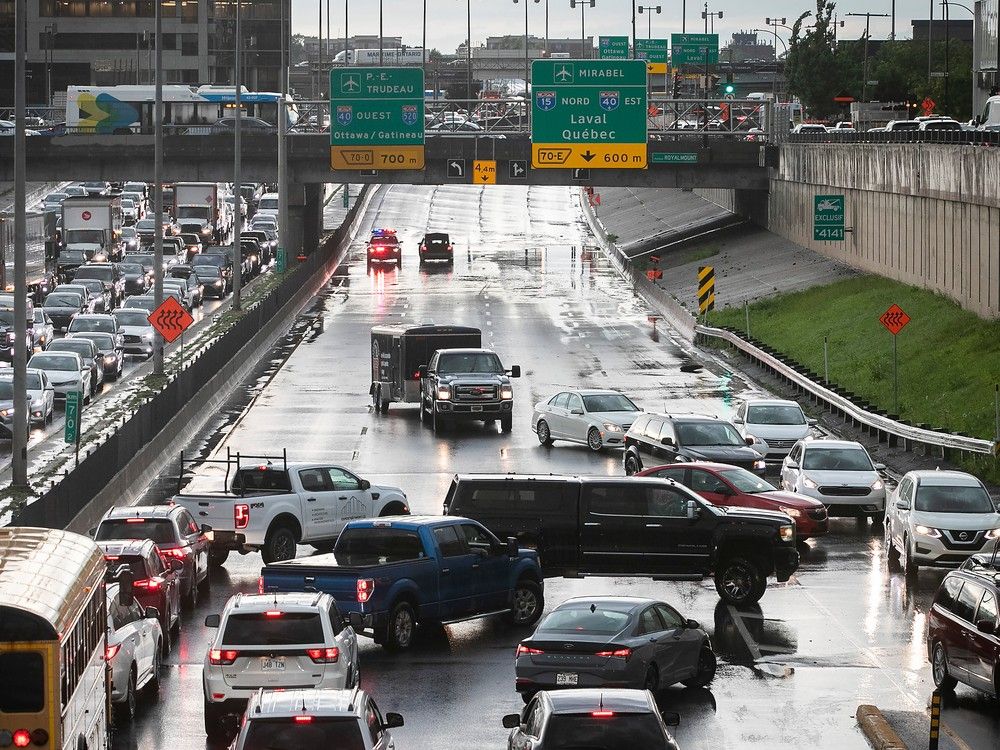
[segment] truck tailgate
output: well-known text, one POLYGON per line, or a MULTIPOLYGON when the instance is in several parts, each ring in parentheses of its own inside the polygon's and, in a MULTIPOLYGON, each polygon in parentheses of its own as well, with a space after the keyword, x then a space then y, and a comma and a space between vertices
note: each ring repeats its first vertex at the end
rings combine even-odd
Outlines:
POLYGON ((371 577, 380 571, 368 571, 362 567, 339 566, 333 553, 308 557, 309 564, 292 564, 296 560, 264 566, 261 573, 261 586, 263 592, 298 592, 311 590, 331 594, 338 603, 357 603, 357 580, 371 577))
POLYGON ((217 530, 235 530, 234 506, 237 502, 246 503, 245 499, 230 495, 206 495, 180 494, 173 497, 173 502, 186 508, 192 515, 198 524, 206 524, 217 530))

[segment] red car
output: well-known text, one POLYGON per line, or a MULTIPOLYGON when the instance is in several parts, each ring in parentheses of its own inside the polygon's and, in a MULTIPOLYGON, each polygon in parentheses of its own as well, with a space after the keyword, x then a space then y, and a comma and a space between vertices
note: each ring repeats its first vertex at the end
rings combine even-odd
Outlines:
POLYGON ((744 507, 785 512, 796 523, 796 535, 799 540, 820 536, 828 533, 828 517, 826 507, 820 502, 800 494, 779 490, 766 480, 742 468, 720 463, 692 462, 651 467, 640 472, 635 476, 649 476, 673 479, 696 492, 713 505, 744 507))

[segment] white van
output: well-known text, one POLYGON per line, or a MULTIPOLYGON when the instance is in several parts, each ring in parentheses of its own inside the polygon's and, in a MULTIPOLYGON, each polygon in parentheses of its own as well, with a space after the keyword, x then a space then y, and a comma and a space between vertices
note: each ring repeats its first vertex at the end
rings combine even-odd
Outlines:
POLYGON ((977 119, 977 129, 981 131, 989 131, 1000 132, 1000 95, 988 97, 982 113, 977 119))

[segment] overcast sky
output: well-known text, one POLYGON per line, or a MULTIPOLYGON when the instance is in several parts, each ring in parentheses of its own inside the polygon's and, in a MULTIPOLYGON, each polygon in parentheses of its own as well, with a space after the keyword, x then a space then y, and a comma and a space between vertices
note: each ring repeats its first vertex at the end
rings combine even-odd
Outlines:
MULTIPOLYGON (((784 0, 770 0, 755 9, 738 0, 711 0, 709 11, 723 11, 723 19, 715 19, 715 31, 724 45, 734 31, 763 28, 766 15, 775 14, 786 17, 788 26, 805 10, 815 10, 815 3, 784 0)), ((473 44, 480 44, 487 36, 524 33, 524 0, 471 0, 473 44)), ((451 54, 466 36, 466 0, 426 0, 428 19, 428 46, 451 54)), ((419 47, 421 40, 422 0, 382 0, 385 36, 402 36, 405 44, 419 47)), ((596 0, 596 8, 586 7, 586 35, 626 35, 631 33, 631 0, 596 0)), ((293 0, 293 33, 316 35, 318 23, 318 7, 322 3, 324 33, 328 6, 331 10, 330 34, 335 37, 343 36, 345 0, 293 0)), ((837 4, 837 12, 846 23, 840 33, 847 38, 858 38, 863 32, 866 19, 844 16, 853 12, 890 13, 892 0, 879 0, 870 4, 861 0, 843 0, 837 4)), ((549 37, 580 37, 580 9, 570 10, 570 0, 549 0, 549 37)), ((348 0, 350 9, 349 34, 378 34, 378 0, 348 0)), ((653 37, 666 37, 681 30, 681 4, 675 0, 668 4, 661 0, 637 0, 638 5, 662 4, 663 14, 651 16, 653 37)), ((911 38, 910 18, 928 18, 930 0, 896 0, 897 38, 911 38)), ((545 0, 529 6, 529 32, 544 37, 545 0)), ((705 24, 700 15, 705 3, 687 0, 687 31, 702 32, 705 24)), ((871 18, 872 38, 887 38, 890 28, 890 18, 871 18)), ((647 15, 637 15, 637 30, 640 37, 647 36, 647 15)), ((951 6, 952 19, 969 19, 970 15, 960 8, 951 6)), ((787 41, 788 31, 779 27, 778 32, 787 41)), ((940 16, 941 6, 936 5, 935 17, 940 16)))

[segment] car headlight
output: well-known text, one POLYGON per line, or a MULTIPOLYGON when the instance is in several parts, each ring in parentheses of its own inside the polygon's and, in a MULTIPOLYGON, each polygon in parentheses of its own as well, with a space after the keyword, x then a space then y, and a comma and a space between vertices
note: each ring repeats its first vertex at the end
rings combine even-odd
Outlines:
POLYGON ((437 399, 444 401, 451 400, 452 395, 451 386, 447 384, 442 384, 437 386, 437 399))
POLYGON ((4 410, 0 410, 0 417, 4 417, 5 418, 12 415, 12 410, 8 409, 2 409, 4 410))
POLYGON ((987 530, 985 534, 985 538, 990 540, 995 539, 1000 539, 1000 528, 996 528, 987 530))
POLYGON ((786 507, 779 507, 778 510, 788 515, 793 518, 799 518, 802 514, 800 510, 794 508, 786 507))
POLYGON ((605 423, 602 425, 606 432, 623 432, 620 426, 616 424, 610 423, 605 423))
POLYGON ((779 530, 780 537, 782 541, 790 542, 794 540, 795 533, 793 525, 782 525, 779 530))
POLYGON ((153 332, 149 331, 151 332, 145 332, 141 334, 141 338, 146 339, 144 340, 152 341, 152 340, 154 336, 153 332))
POLYGON ((817 483, 807 476, 802 476, 802 485, 808 488, 814 489, 818 487, 817 483))
POLYGON ((874 491, 878 491, 883 490, 885 486, 883 481, 880 479, 876 479, 871 485, 871 489, 874 491))
POLYGON ((513 399, 513 392, 512 385, 508 384, 501 384, 500 395, 502 400, 509 400, 513 399))
POLYGON ((108 354, 103 356, 104 362, 109 364, 115 361, 116 357, 116 355, 112 354, 108 354))
POLYGON ((921 525, 917 525, 914 529, 915 533, 925 536, 933 538, 940 538, 941 536, 940 532, 937 529, 921 525))
POLYGON ((759 459, 754 462, 754 468, 760 470, 766 469, 766 463, 764 459, 759 459))

